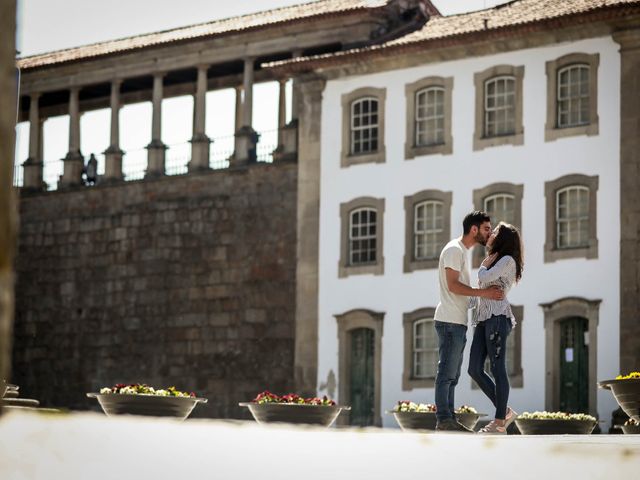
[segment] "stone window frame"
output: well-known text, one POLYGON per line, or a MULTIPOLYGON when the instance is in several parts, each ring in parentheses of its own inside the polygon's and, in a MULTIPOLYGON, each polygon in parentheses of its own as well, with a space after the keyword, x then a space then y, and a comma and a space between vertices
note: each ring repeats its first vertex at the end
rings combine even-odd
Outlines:
MULTIPOLYGON (((337 321, 338 333, 338 399, 341 404, 350 405, 350 379, 349 375, 350 365, 350 343, 349 331, 360 328, 368 328, 374 330, 374 423, 377 427, 382 425, 381 414, 381 385, 382 355, 381 351, 384 320, 385 313, 362 309, 354 309, 341 314, 334 315, 337 321)), ((348 415, 341 415, 337 422, 341 425, 348 425, 348 415)))
MULTIPOLYGON (((499 194, 505 194, 512 195, 514 199, 515 218, 514 225, 519 229, 522 235, 522 201, 524 188, 524 184, 515 184, 507 182, 498 182, 486 186, 482 188, 473 190, 473 201, 475 210, 484 210, 484 202, 488 197, 499 194)), ((479 245, 473 248, 472 261, 473 268, 479 268, 484 256, 484 248, 479 245)))
POLYGON ((342 112, 342 138, 341 167, 344 168, 354 165, 366 163, 384 163, 386 158, 385 135, 385 110, 386 88, 363 87, 355 90, 349 93, 343 94, 341 98, 342 112), (376 152, 355 155, 351 154, 351 106, 353 102, 364 97, 374 97, 378 102, 378 148, 376 152))
POLYGON ((524 66, 498 65, 489 68, 474 74, 475 96, 475 128, 473 140, 473 150, 476 151, 491 147, 505 145, 524 145, 523 110, 523 88, 524 66), (484 112, 485 82, 495 77, 501 77, 503 76, 510 76, 514 78, 515 82, 515 132, 509 135, 505 135, 488 137, 484 136, 485 110, 484 112))
POLYGON ((405 273, 409 273, 418 270, 438 268, 439 258, 419 260, 414 259, 414 225, 415 205, 422 202, 431 200, 438 201, 443 203, 443 214, 444 220, 443 235, 446 244, 451 235, 451 217, 452 195, 451 191, 446 192, 440 190, 431 189, 421 191, 409 196, 405 196, 404 200, 405 216, 405 251, 403 263, 405 273))
POLYGON ((592 54, 580 53, 571 53, 550 61, 546 61, 547 91, 547 111, 545 127, 545 142, 555 141, 560 138, 582 135, 592 136, 599 134, 599 121, 597 100, 598 94, 598 83, 599 53, 592 54), (585 64, 590 67, 589 86, 590 105, 589 116, 590 120, 589 124, 570 127, 557 127, 557 111, 558 105, 557 96, 558 74, 562 68, 578 64, 585 64))
POLYGON ((544 313, 545 345, 545 410, 550 411, 558 411, 560 403, 560 343, 561 339, 560 322, 565 319, 573 317, 585 318, 588 323, 589 350, 588 355, 589 389, 588 395, 589 401, 589 413, 597 417, 597 335, 598 331, 600 299, 590 300, 579 297, 565 297, 549 303, 540 304, 544 313))
POLYGON ((409 391, 418 388, 433 388, 435 384, 435 374, 433 378, 413 378, 413 332, 416 321, 421 320, 430 319, 432 323, 434 322, 435 308, 431 307, 427 307, 418 309, 408 313, 403 313, 404 353, 404 357, 402 381, 402 391, 409 391))
POLYGON ((383 241, 385 198, 363 197, 359 197, 348 202, 340 203, 341 241, 340 256, 338 268, 338 275, 340 279, 351 275, 365 274, 384 275, 384 270, 383 241), (376 210, 376 259, 375 263, 363 265, 349 265, 349 242, 350 214, 352 211, 361 208, 370 208, 376 210))
MULTIPOLYGON (((509 384, 513 388, 523 388, 524 384, 523 379, 522 353, 523 349, 522 341, 523 337, 522 332, 524 320, 524 306, 520 305, 511 305, 511 309, 516 321, 516 327, 510 332, 510 337, 514 338, 513 346, 515 350, 513 356, 514 364, 510 372, 508 369, 509 384)), ((479 389, 475 381, 471 380, 471 387, 474 391, 479 389)))
POLYGON ((409 160, 418 156, 438 154, 452 154, 453 150, 452 127, 452 101, 453 77, 430 76, 421 79, 409 84, 405 85, 406 111, 405 159, 409 160), (416 145, 416 130, 415 126, 416 102, 416 94, 421 91, 433 87, 438 87, 444 89, 444 143, 432 145, 416 145))
POLYGON ((598 259, 597 216, 597 195, 599 180, 598 175, 590 176, 579 174, 570 174, 545 183, 546 211, 546 230, 544 250, 544 262, 548 263, 564 259, 577 258, 598 259), (557 227, 556 222, 557 192, 570 186, 580 186, 589 188, 589 245, 585 247, 557 249, 557 227))

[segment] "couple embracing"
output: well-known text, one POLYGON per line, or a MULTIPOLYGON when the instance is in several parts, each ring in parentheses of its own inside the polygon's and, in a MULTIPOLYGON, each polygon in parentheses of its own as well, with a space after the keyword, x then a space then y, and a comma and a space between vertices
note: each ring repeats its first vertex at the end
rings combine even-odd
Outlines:
POLYGON ((485 212, 475 211, 465 217, 463 223, 463 235, 450 241, 442 250, 439 261, 440 302, 434 316, 439 345, 439 359, 435 385, 437 431, 473 431, 456 421, 454 411, 454 396, 460 373, 467 334, 467 311, 472 306, 474 331, 469 363, 469 374, 495 406, 495 419, 482 429, 479 433, 494 434, 506 434, 506 429, 516 416, 516 412, 508 407, 509 383, 506 367, 507 338, 516 322, 506 296, 510 289, 521 277, 523 266, 522 244, 518 230, 512 225, 501 223, 493 229, 489 217, 485 212), (488 255, 483 261, 478 272, 478 288, 471 288, 469 267, 467 263, 468 251, 476 244, 487 246, 488 255), (492 378, 483 370, 487 357, 490 361, 492 378))

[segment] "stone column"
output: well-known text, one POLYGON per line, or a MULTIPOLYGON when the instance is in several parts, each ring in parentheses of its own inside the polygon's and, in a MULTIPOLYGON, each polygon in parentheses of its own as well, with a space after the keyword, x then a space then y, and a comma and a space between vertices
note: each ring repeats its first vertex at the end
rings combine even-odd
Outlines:
POLYGON ((241 128, 242 124, 242 85, 235 86, 235 95, 236 93, 235 102, 235 130, 236 132, 241 128))
POLYGON ((290 122, 287 126, 286 121, 286 87, 287 79, 279 79, 279 104, 278 127, 278 143, 277 148, 272 152, 274 162, 291 161, 295 161, 297 157, 297 122, 290 122))
POLYGON ((188 167, 189 171, 204 170, 209 168, 209 159, 210 145, 211 141, 205 132, 206 122, 206 103, 207 81, 207 72, 208 66, 204 65, 198 66, 196 91, 194 102, 193 136, 191 140, 192 148, 192 155, 188 167))
POLYGON ((256 161, 256 148, 259 136, 251 126, 252 120, 252 99, 254 76, 254 57, 249 57, 244 60, 243 96, 242 111, 242 126, 236 131, 235 138, 235 149, 234 154, 230 160, 230 167, 241 167, 256 161))
MULTIPOLYGON (((11 359, 15 305, 14 298, 14 257, 16 250, 17 226, 17 196, 12 184, 14 169, 14 158, 17 93, 15 63, 16 47, 15 43, 16 29, 16 0, 0 1, 0 91, 3 97, 3 106, 0 110, 0 167, 0 250, 0 309, 0 379, 11 379, 11 359)), ((2 413, 2 402, 0 402, 0 413, 2 413)))
POLYGON ((165 155, 168 147, 161 141, 161 124, 162 110, 163 88, 163 81, 164 73, 155 73, 153 77, 153 86, 152 101, 153 105, 152 122, 152 138, 150 144, 146 147, 148 151, 148 161, 146 177, 152 177, 163 176, 165 173, 165 155))
MULTIPOLYGON (((292 94, 291 105, 292 111, 291 118, 291 122, 297 122, 298 117, 298 113, 300 108, 299 101, 300 103, 300 89, 299 82, 297 78, 292 78, 292 94)), ((302 56, 303 50, 294 50, 292 53, 292 58, 297 58, 302 56)))
POLYGON ((82 185, 82 173, 84 166, 84 159, 80 151, 80 126, 79 95, 80 87, 72 87, 70 91, 69 106, 70 125, 69 126, 69 149, 67 155, 63 160, 64 164, 64 170, 59 182, 59 188, 65 188, 82 185))
POLYGON ((640 84, 640 28, 616 31, 612 37, 620 46, 621 69, 620 102, 620 213, 621 234, 620 241, 620 372, 640 371, 640 322, 637 317, 640 310, 640 239, 638 235, 640 228, 640 96, 637 91, 640 84))
POLYGON ((119 138, 119 124, 120 102, 120 90, 122 79, 114 79, 111 84, 110 108, 111 112, 110 139, 110 145, 105 151, 105 168, 104 181, 116 181, 123 180, 122 163, 122 159, 124 152, 120 149, 119 138))
POLYGON ((322 116, 322 94, 326 81, 317 75, 309 75, 301 79, 301 83, 300 142, 298 174, 297 235, 296 297, 294 367, 294 378, 296 389, 302 395, 315 395, 318 382, 317 374, 318 318, 319 211, 320 205, 320 128, 322 116))
POLYGON ((35 93, 30 96, 30 101, 29 120, 30 124, 29 139, 29 155, 23 164, 24 172, 24 179, 23 188, 33 190, 40 190, 44 189, 43 174, 43 161, 40 148, 41 144, 41 123, 39 115, 39 93, 35 93))

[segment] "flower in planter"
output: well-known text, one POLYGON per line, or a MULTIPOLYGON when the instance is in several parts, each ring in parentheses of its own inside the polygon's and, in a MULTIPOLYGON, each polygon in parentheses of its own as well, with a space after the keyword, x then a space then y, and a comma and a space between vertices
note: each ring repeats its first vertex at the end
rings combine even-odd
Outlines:
POLYGON ((455 413, 460 414, 468 413, 473 414, 478 414, 477 410, 473 407, 466 405, 462 405, 457 410, 456 408, 455 413))
POLYGON ((632 372, 627 375, 618 375, 616 378, 616 380, 621 380, 636 379, 640 379, 640 372, 635 371, 633 372, 632 372))
MULTIPOLYGON (((426 412, 431 413, 436 412, 437 409, 435 405, 430 403, 426 404, 417 404, 413 402, 407 401, 398 401, 393 410, 395 412, 419 412, 424 413, 426 412)), ((463 405, 454 411, 457 414, 462 414, 469 413, 476 414, 478 413, 476 409, 467 405, 463 405)))
POLYGON ((624 424, 624 426, 640 426, 640 422, 637 421, 632 418, 629 418, 624 424))
POLYGON ((163 389, 156 389, 145 384, 117 384, 112 387, 105 387, 100 389, 100 394, 123 394, 144 395, 168 397, 196 397, 195 392, 190 392, 190 393, 179 391, 173 386, 163 389))
POLYGON ((436 412, 436 406, 432 404, 417 404, 413 402, 407 401, 398 401, 393 410, 393 411, 398 412, 436 412))
POLYGON ((337 404, 326 396, 321 398, 317 397, 304 398, 296 394, 291 393, 281 396, 267 391, 263 391, 256 396, 252 401, 252 403, 265 404, 271 403, 282 404, 314 405, 323 406, 334 406, 337 404))
POLYGON ((532 413, 528 412, 524 412, 517 417, 517 419, 528 420, 526 419, 541 420, 570 420, 587 421, 591 421, 595 422, 596 418, 590 415, 581 413, 576 414, 572 414, 563 412, 556 412, 536 411, 532 413))

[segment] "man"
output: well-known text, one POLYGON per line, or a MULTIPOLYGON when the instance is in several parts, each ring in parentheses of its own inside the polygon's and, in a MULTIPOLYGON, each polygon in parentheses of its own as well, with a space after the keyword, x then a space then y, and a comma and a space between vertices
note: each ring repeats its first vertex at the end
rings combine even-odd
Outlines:
POLYGON ((450 431, 473 432, 455 420, 454 411, 454 393, 460 374, 466 338, 467 326, 468 297, 483 297, 500 301, 504 296, 503 292, 496 286, 484 289, 470 288, 470 271, 467 260, 469 249, 478 244, 485 245, 492 232, 490 218, 485 212, 475 211, 466 216, 463 221, 463 235, 450 241, 442 250, 439 260, 440 301, 434 314, 435 326, 439 341, 439 359, 435 385, 436 423, 436 431, 450 431))

